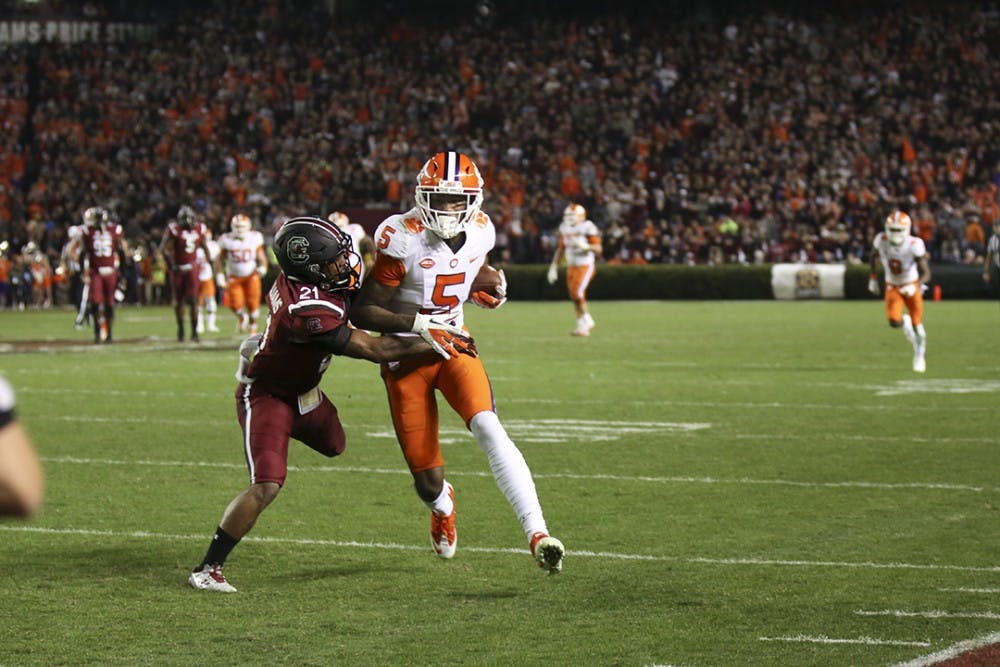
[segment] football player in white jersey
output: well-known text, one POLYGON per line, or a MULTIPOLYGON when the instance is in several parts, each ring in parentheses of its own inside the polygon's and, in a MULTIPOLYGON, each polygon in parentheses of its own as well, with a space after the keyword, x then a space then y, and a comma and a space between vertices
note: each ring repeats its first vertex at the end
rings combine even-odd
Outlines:
POLYGON ((587 308, 586 291, 595 274, 596 258, 602 251, 600 233, 595 224, 586 217, 586 210, 580 204, 570 204, 565 208, 562 222, 559 228, 559 241, 547 274, 547 279, 550 284, 556 283, 559 263, 565 257, 567 265, 566 279, 569 296, 573 303, 577 318, 576 328, 571 333, 575 336, 588 336, 595 323, 587 308))
MULTIPOLYGON (((473 281, 495 243, 495 228, 489 216, 481 210, 484 183, 476 164, 465 154, 449 151, 433 155, 418 173, 414 208, 403 214, 390 216, 376 229, 376 258, 352 311, 352 322, 363 329, 404 332, 407 316, 434 317, 458 326, 464 326, 463 305, 467 300, 486 308, 497 308, 505 302, 504 287, 491 294, 469 291, 473 281)), ((457 546, 454 488, 446 479, 440 444, 435 390, 440 391, 468 427, 488 459, 495 480, 518 518, 536 563, 553 575, 561 570, 564 550, 562 543, 549 535, 530 470, 522 455, 501 424, 495 411, 491 385, 479 356, 463 355, 447 360, 431 354, 383 365, 382 376, 386 386, 396 435, 414 480, 416 492, 431 511, 431 543, 439 558, 452 559, 457 546)))
POLYGON ((210 233, 206 242, 211 256, 206 259, 204 250, 200 247, 196 251, 197 261, 200 267, 199 272, 198 319, 196 330, 199 334, 206 331, 213 332, 220 332, 216 322, 217 314, 216 285, 215 275, 221 251, 219 243, 212 238, 210 233))
POLYGON ((925 372, 926 333, 923 323, 923 292, 931 277, 927 253, 923 240, 910 234, 912 224, 909 215, 899 210, 893 212, 885 219, 885 230, 875 236, 870 261, 871 272, 868 289, 873 295, 880 295, 876 269, 880 259, 885 277, 885 292, 884 303, 889 325, 894 328, 902 327, 904 334, 913 347, 913 371, 925 372), (904 304, 907 312, 903 314, 904 304))
POLYGON ((371 238, 370 238, 362 225, 356 223, 352 223, 347 215, 339 211, 335 211, 328 216, 328 220, 351 237, 353 245, 355 251, 362 260, 360 268, 360 273, 363 281, 365 270, 370 266, 373 259, 373 243, 371 238))
POLYGON ((250 218, 242 213, 232 216, 230 224, 230 231, 220 237, 220 246, 224 254, 226 273, 224 282, 227 290, 227 302, 237 319, 237 332, 256 333, 262 299, 262 280, 268 270, 268 261, 264 249, 264 239, 261 232, 254 230, 250 218))

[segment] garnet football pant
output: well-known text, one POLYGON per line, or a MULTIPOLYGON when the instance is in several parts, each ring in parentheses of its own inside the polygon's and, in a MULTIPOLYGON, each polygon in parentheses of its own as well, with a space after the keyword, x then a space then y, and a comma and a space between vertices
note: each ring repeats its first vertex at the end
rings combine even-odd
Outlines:
POLYGON ((236 386, 236 412, 243 434, 243 442, 251 483, 273 482, 283 486, 287 473, 287 455, 289 438, 294 438, 325 456, 332 457, 341 454, 345 448, 345 434, 336 408, 321 391, 315 390, 317 400, 304 415, 297 399, 285 400, 258 389, 253 384, 236 386))

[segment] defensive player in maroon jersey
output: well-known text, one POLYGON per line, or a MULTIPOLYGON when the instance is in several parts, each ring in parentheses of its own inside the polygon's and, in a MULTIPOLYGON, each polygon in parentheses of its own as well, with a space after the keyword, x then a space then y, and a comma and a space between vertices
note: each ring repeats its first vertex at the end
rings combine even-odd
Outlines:
POLYGON ((88 302, 94 329, 94 343, 110 343, 114 340, 112 331, 114 316, 115 292, 120 275, 121 260, 118 253, 125 254, 128 250, 121 225, 111 221, 107 210, 100 207, 91 207, 84 214, 85 225, 80 237, 81 258, 84 274, 84 280, 89 286, 88 302))
POLYGON ((334 354, 381 363, 435 350, 446 359, 476 352, 473 342, 458 327, 435 320, 425 314, 401 315, 391 324, 403 326, 420 336, 373 336, 348 324, 351 293, 358 289, 360 261, 348 235, 324 219, 300 216, 285 223, 274 237, 274 250, 281 272, 267 295, 269 315, 264 332, 249 337, 241 344, 236 393, 236 413, 242 429, 244 452, 250 475, 250 485, 228 504, 203 560, 189 575, 188 582, 194 588, 219 592, 236 592, 223 575, 223 566, 230 552, 254 525, 261 512, 275 499, 286 479, 289 438, 295 438, 326 457, 335 457, 345 450, 345 434, 335 406, 318 386, 334 354))
POLYGON ((184 304, 188 305, 192 342, 199 342, 199 336, 197 332, 198 302, 200 284, 197 251, 200 246, 206 258, 212 257, 207 242, 211 235, 205 224, 197 221, 194 210, 184 204, 178 211, 177 220, 169 223, 161 245, 161 251, 168 264, 177 325, 177 341, 184 341, 184 304))

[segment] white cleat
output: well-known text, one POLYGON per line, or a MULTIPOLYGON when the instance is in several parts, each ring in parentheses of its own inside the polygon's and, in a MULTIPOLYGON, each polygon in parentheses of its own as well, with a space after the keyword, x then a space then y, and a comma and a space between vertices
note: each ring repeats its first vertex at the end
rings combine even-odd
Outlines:
POLYGON ((561 541, 542 532, 535 532, 531 539, 530 548, 533 556, 539 567, 547 571, 551 575, 561 573, 562 565, 565 554, 565 548, 561 541))
POLYGON ((236 588, 229 584, 222 572, 222 566, 216 563, 206 565, 200 570, 191 571, 188 580, 189 585, 196 589, 216 592, 229 593, 233 593, 238 592, 236 588))
MULTIPOLYGON (((454 557, 457 547, 456 509, 453 507, 451 514, 446 516, 431 511, 431 527, 430 531, 431 543, 436 554, 443 559, 450 559, 454 557)), ((446 482, 449 495, 454 505, 454 488, 446 482)))
POLYGON ((915 356, 913 362, 913 372, 924 373, 926 370, 926 364, 925 360, 923 356, 915 356))

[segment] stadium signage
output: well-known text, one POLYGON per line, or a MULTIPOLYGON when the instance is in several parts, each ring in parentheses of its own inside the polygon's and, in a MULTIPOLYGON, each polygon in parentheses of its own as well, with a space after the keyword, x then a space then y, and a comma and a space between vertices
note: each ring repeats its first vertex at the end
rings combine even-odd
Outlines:
POLYGON ((23 20, 19 21, 0 21, 0 46, 27 43, 32 44, 45 41, 52 41, 69 44, 85 42, 100 43, 120 42, 130 38, 148 40, 154 37, 156 29, 152 24, 134 23, 121 23, 93 21, 38 21, 23 20))

